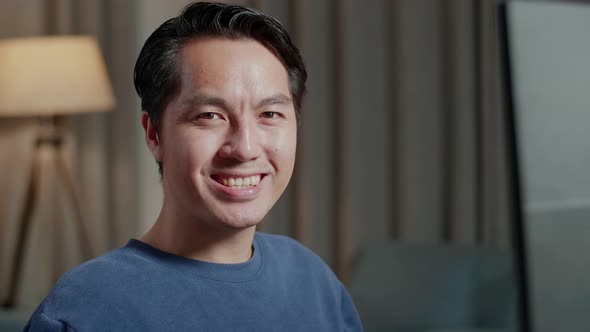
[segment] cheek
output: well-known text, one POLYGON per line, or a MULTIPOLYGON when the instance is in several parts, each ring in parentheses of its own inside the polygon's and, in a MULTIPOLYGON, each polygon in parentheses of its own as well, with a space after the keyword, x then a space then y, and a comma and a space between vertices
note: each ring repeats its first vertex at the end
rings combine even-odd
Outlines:
POLYGON ((170 164, 175 164, 174 168, 184 173, 188 172, 193 173, 201 169, 206 164, 210 162, 216 154, 219 143, 216 135, 199 133, 198 131, 188 131, 182 132, 174 138, 173 144, 168 144, 164 156, 166 161, 170 164))
POLYGON ((292 169, 295 160, 297 140, 297 133, 296 128, 282 128, 276 131, 270 140, 270 149, 273 155, 273 159, 275 159, 282 164, 281 165, 284 170, 292 169))

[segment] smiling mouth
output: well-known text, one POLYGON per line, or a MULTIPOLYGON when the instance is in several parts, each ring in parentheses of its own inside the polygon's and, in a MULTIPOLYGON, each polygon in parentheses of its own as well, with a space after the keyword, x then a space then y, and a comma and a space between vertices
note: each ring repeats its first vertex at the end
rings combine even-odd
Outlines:
POLYGON ((226 175, 213 175, 212 178, 217 182, 227 187, 238 189, 245 189, 257 186, 260 182, 264 175, 265 174, 259 174, 255 175, 241 177, 226 175))

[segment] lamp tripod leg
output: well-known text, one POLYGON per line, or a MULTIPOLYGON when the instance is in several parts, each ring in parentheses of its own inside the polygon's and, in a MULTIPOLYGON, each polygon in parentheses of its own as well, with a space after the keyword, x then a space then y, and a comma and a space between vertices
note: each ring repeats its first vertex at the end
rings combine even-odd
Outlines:
POLYGON ((28 185, 25 198, 25 202, 18 225, 17 241, 11 265, 8 293, 2 305, 6 308, 10 308, 14 307, 16 303, 16 299, 20 283, 23 266, 25 247, 30 227, 32 214, 38 190, 37 185, 40 165, 39 146, 35 145, 28 185))
POLYGON ((76 189, 74 177, 67 164, 63 151, 59 151, 59 163, 58 167, 66 183, 67 191, 71 199, 74 210, 79 232, 81 234, 80 243, 82 247, 84 258, 89 259, 96 255, 96 250, 93 243, 89 226, 84 218, 79 197, 76 193, 76 189))

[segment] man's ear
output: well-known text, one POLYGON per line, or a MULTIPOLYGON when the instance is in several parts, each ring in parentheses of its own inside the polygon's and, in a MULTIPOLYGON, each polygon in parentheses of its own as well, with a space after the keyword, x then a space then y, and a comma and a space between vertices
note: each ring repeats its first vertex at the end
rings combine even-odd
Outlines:
POLYGON ((143 129, 144 129, 145 139, 147 145, 150 150, 156 161, 160 162, 162 160, 161 155, 161 147, 157 128, 152 120, 149 116, 147 112, 142 112, 142 116, 141 120, 143 129))

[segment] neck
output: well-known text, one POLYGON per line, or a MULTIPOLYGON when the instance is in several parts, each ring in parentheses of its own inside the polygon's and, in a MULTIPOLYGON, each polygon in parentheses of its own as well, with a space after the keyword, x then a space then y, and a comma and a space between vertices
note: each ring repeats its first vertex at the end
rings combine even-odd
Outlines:
POLYGON ((255 226, 243 229, 230 229, 197 220, 189 216, 182 216, 177 213, 172 213, 165 208, 163 208, 156 222, 140 240, 160 250, 181 256, 203 261, 215 263, 234 264, 248 261, 252 255, 252 246, 255 230, 255 226))

